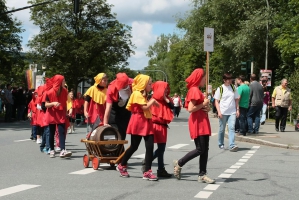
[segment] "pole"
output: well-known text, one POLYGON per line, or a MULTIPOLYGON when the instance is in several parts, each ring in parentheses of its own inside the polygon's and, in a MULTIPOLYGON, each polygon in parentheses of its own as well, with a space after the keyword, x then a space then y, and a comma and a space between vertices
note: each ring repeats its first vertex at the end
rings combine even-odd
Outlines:
POLYGON ((253 60, 251 63, 251 74, 253 74, 254 66, 253 60))
POLYGON ((206 67, 206 99, 208 96, 208 92, 209 78, 209 53, 207 50, 207 54, 206 67))
MULTIPOLYGON (((269 33, 268 35, 269 31, 269 22, 267 17, 267 24, 266 29, 267 27, 266 40, 266 45, 265 60, 265 70, 267 70, 268 66, 268 47, 269 33)), ((266 1, 267 5, 268 13, 269 14, 270 7, 269 5, 269 1, 267 0, 266 1)))

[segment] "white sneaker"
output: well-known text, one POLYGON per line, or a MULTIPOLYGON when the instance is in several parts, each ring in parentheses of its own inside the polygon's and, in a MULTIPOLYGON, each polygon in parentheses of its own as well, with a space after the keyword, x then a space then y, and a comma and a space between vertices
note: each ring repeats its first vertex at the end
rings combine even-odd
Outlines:
POLYGON ((61 159, 62 158, 69 157, 72 155, 72 152, 67 152, 66 150, 62 150, 60 154, 61 159))
POLYGON ((50 152, 50 158, 55 158, 55 152, 56 151, 52 150, 50 152))
POLYGON ((70 129, 68 129, 67 133, 70 134, 72 133, 72 130, 70 129))
POLYGON ((61 148, 60 147, 56 147, 54 148, 55 152, 60 152, 61 150, 61 148))
POLYGON ((42 139, 37 139, 36 142, 37 144, 41 144, 42 143, 42 139))

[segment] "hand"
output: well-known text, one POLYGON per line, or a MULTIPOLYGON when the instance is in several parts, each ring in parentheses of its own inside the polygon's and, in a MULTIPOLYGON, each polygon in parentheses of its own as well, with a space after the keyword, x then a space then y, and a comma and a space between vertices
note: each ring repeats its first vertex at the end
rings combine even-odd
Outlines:
POLYGON ((31 114, 29 112, 27 116, 30 120, 31 118, 31 114))
POLYGON ((289 106, 288 109, 290 112, 292 110, 292 106, 289 106))
POLYGON ((154 99, 150 100, 154 103, 151 104, 158 107, 160 106, 158 102, 154 99))
POLYGON ((87 112, 84 112, 84 115, 87 120, 88 118, 89 117, 87 112))
POLYGON ((240 114, 238 109, 236 112, 236 117, 239 118, 240 114))
POLYGON ((272 102, 272 107, 275 108, 275 104, 273 103, 272 102))
POLYGON ((218 113, 218 118, 222 119, 220 118, 222 118, 222 114, 220 113, 218 113))
POLYGON ((204 99, 203 106, 208 106, 209 104, 209 100, 208 99, 204 99))
POLYGON ((60 105, 60 103, 58 102, 52 102, 53 106, 55 107, 59 107, 60 105))
POLYGON ((210 111, 210 106, 204 106, 201 110, 207 113, 210 111))

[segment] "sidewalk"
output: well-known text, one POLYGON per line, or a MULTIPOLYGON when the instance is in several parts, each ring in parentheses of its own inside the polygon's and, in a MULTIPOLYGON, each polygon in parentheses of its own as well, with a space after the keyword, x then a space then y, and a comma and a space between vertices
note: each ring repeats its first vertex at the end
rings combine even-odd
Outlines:
MULTIPOLYGON (((289 149, 299 150, 299 132, 295 131, 295 127, 287 124, 285 132, 276 132, 275 127, 275 123, 273 122, 266 121, 266 123, 265 124, 260 126, 259 134, 251 134, 244 136, 239 136, 235 135, 235 140, 238 141, 247 142, 251 143, 264 145, 289 149)), ((227 132, 225 137, 228 137, 227 132)))

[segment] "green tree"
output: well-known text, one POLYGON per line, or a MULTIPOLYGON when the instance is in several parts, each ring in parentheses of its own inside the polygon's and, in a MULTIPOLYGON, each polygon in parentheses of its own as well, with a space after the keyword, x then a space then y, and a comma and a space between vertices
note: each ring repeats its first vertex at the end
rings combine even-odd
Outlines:
MULTIPOLYGON (((85 0, 80 1, 80 11, 77 15, 73 13, 73 5, 72 1, 63 0, 42 6, 38 6, 31 9, 32 14, 31 17, 35 25, 39 26, 40 30, 39 34, 33 37, 29 44, 32 50, 30 55, 38 60, 34 61, 42 63, 47 67, 47 76, 51 76, 58 73, 64 75, 69 86, 75 89, 79 82, 85 79, 89 79, 102 71, 113 75, 118 69, 128 65, 127 59, 133 51, 132 50, 133 46, 131 42, 131 28, 117 21, 114 14, 111 13, 111 5, 107 4, 105 0, 85 0)), ((33 0, 28 2, 32 4, 43 2, 43 0, 33 0)))
POLYGON ((22 51, 21 42, 21 38, 19 34, 23 32, 23 29, 21 29, 21 22, 17 21, 18 20, 12 18, 11 14, 4 14, 7 10, 4 0, 0 0, 0 58, 0 68, 1 66, 0 75, 1 84, 10 82, 12 78, 15 80, 19 81, 18 84, 22 83, 24 79, 24 75, 23 71, 24 65, 23 60, 20 54, 21 49, 22 51), (18 73, 15 73, 17 69, 18 73), (20 71, 22 71, 21 76, 20 71))

